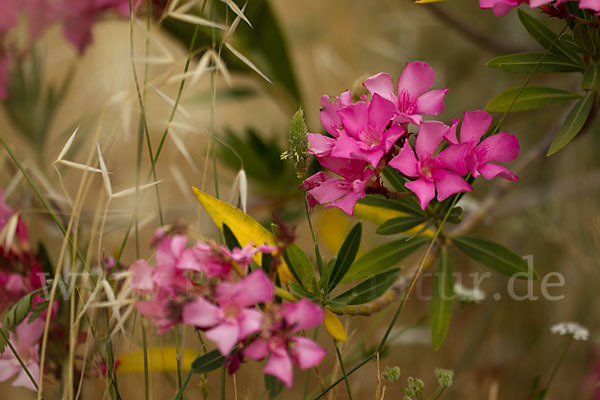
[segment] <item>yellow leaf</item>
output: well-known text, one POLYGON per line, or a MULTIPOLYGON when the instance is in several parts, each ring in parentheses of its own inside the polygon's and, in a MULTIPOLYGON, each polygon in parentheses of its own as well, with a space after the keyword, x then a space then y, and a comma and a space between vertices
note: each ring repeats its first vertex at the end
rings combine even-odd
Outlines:
POLYGON ((328 309, 326 309, 325 312, 324 324, 326 329, 331 336, 336 340, 343 342, 345 342, 347 339, 346 333, 343 325, 337 316, 328 309))
MULTIPOLYGON (((153 347, 148 349, 147 353, 148 357, 148 368, 150 372, 165 372, 177 370, 177 355, 175 347, 153 347)), ((120 362, 117 372, 119 374, 144 372, 144 358, 143 351, 131 352, 119 355, 118 359, 120 362)), ((182 355, 182 370, 189 370, 197 355, 197 351, 186 349, 182 355)))
POLYGON ((446 0, 418 0, 414 2, 417 4, 423 4, 439 2, 448 1, 446 0))
MULTIPOLYGON (((254 219, 241 210, 194 187, 192 187, 199 201, 220 230, 224 223, 229 227, 239 242, 242 247, 252 242, 256 245, 268 244, 266 245, 277 247, 277 242, 275 236, 254 219)), ((280 279, 283 283, 287 283, 293 279, 288 267, 282 259, 278 271, 280 279)), ((255 260, 260 266, 260 260, 258 254, 255 256, 255 260)))

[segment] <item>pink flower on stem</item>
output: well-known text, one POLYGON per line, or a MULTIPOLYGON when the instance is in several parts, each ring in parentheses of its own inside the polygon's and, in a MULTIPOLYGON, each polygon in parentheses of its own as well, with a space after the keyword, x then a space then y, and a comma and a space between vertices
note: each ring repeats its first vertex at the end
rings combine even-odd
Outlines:
POLYGON ((240 281, 234 284, 224 283, 218 285, 216 291, 217 306, 200 296, 183 307, 183 322, 200 328, 207 329, 206 336, 215 342, 220 352, 224 355, 228 355, 237 343, 248 336, 261 330, 263 318, 262 312, 248 307, 252 307, 259 303, 269 302, 273 300, 274 288, 272 283, 261 269, 253 272, 240 281))
POLYGON ((518 177, 506 168, 493 162, 509 162, 515 159, 520 153, 520 148, 518 140, 515 135, 502 132, 488 137, 481 142, 481 139, 490 126, 493 118, 484 110, 464 112, 463 122, 460 131, 460 141, 456 137, 456 123, 454 123, 450 134, 445 137, 452 143, 463 145, 464 157, 464 163, 456 162, 453 169, 459 174, 464 175, 469 171, 475 179, 481 175, 488 180, 498 176, 513 181, 517 181, 518 177))
POLYGON ((450 128, 441 122, 433 121, 422 122, 416 140, 414 152, 407 140, 399 153, 388 164, 410 178, 418 178, 405 184, 407 188, 416 194, 422 209, 426 208, 429 202, 434 198, 437 190, 437 200, 442 201, 455 193, 472 191, 472 187, 460 176, 450 170, 459 171, 464 161, 461 157, 464 153, 463 145, 451 145, 440 153, 434 156, 435 152, 442 140, 447 135, 450 128))
POLYGON ((373 96, 377 94, 390 101, 396 106, 396 115, 394 119, 394 123, 402 124, 409 123, 420 125, 422 121, 421 114, 430 115, 436 115, 440 113, 444 110, 444 98, 449 89, 444 89, 430 90, 435 80, 435 72, 426 62, 408 62, 398 80, 397 91, 395 92, 392 78, 389 74, 381 73, 377 74, 367 79, 363 84, 373 96))
POLYGON ((281 306, 280 317, 273 325, 268 333, 262 335, 247 346, 243 351, 244 356, 256 360, 261 360, 269 356, 264 372, 276 377, 289 388, 293 385, 293 362, 303 370, 318 365, 326 354, 325 350, 312 340, 301 336, 293 336, 299 331, 313 328, 319 325, 324 319, 324 312, 320 307, 306 299, 302 299, 296 303, 287 303, 281 306))
POLYGON ((318 161, 326 168, 340 176, 339 178, 320 172, 310 177, 304 182, 304 186, 307 190, 307 199, 310 206, 314 206, 315 202, 319 204, 326 204, 325 208, 337 207, 349 215, 353 215, 353 210, 357 201, 365 196, 365 192, 366 188, 375 174, 373 170, 367 167, 366 162, 359 160, 352 160, 337 158, 323 158, 318 161))
MULTIPOLYGON (((342 108, 337 111, 344 129, 340 133, 331 151, 331 156, 338 158, 366 160, 373 168, 377 168, 380 160, 393 146, 396 141, 406 132, 405 127, 395 126, 386 129, 395 114, 395 105, 378 94, 374 94, 370 102, 360 101, 342 108)), ((313 140, 310 147, 314 146, 313 140)))
POLYGON ((333 98, 327 95, 323 95, 321 98, 321 103, 323 107, 320 112, 320 118, 322 126, 324 127, 326 131, 335 137, 339 137, 339 132, 342 128, 342 125, 340 117, 337 112, 338 110, 351 104, 351 94, 349 90, 342 93, 339 97, 333 98))
POLYGON ((157 267, 178 268, 176 269, 199 271, 200 269, 200 265, 192 248, 185 249, 188 241, 187 235, 176 235, 172 238, 166 237, 158 244, 156 251, 156 263, 157 267))
MULTIPOLYGON (((480 8, 485 9, 492 9, 496 16, 502 16, 509 12, 513 8, 517 7, 523 3, 529 5, 530 8, 538 8, 552 3, 558 6, 568 1, 569 0, 490 0, 479 0, 480 8)), ((596 0, 579 0, 579 9, 589 9, 597 13, 600 13, 600 1, 596 0)))
MULTIPOLYGON (((44 329, 44 322, 40 317, 29 324, 27 319, 17 326, 14 334, 10 332, 10 342, 36 382, 38 383, 40 373, 39 358, 38 354, 39 348, 39 341, 44 329)), ((19 386, 36 391, 35 387, 31 380, 19 362, 10 348, 6 346, 4 353, 0 355, 0 382, 6 381, 16 376, 12 386, 19 386)))

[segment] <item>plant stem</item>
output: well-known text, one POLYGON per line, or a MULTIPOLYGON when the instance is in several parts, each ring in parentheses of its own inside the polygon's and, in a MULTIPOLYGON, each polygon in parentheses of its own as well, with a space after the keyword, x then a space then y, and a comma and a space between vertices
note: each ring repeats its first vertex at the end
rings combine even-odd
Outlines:
POLYGON ((551 374, 548 382, 542 391, 542 395, 540 399, 541 400, 543 400, 546 395, 551 384, 560 366, 564 360, 564 359, 573 340, 573 337, 570 337, 565 346, 551 374))
MULTIPOLYGON (((4 330, 0 329, 0 335, 2 335, 3 340, 6 342, 13 354, 29 378, 34 386, 37 392, 38 389, 39 390, 37 382, 31 374, 29 370, 10 341, 8 337, 6 337, 4 330)), ((43 394, 42 397, 43 399, 43 394)))
POLYGON ((334 344, 338 358, 343 374, 343 376, 348 394, 350 400, 352 400, 352 395, 351 390, 347 376, 342 358, 339 348, 335 339, 333 339, 334 344))

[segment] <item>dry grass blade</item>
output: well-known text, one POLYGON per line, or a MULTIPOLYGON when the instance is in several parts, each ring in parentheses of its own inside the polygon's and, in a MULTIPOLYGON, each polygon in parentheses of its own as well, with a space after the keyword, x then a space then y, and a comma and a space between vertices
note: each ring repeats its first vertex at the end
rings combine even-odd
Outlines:
POLYGON ((60 164, 76 169, 84 171, 87 171, 99 173, 103 173, 104 172, 100 169, 95 168, 90 166, 78 163, 67 160, 61 159, 62 160, 57 160, 56 163, 60 164))
POLYGON ((193 24, 203 26, 210 27, 222 30, 227 30, 228 28, 227 26, 222 24, 211 21, 197 16, 176 12, 171 12, 168 16, 172 18, 193 24))
POLYGON ((194 162, 192 157, 188 151, 182 139, 179 135, 179 133, 172 128, 169 128, 169 136, 176 146, 179 151, 183 156, 192 168, 194 173, 198 173, 198 168, 194 162))
POLYGON ((0 232, 0 244, 4 244, 5 249, 11 249, 12 245, 18 224, 18 220, 19 216, 17 212, 10 217, 8 221, 0 232))
POLYGON ((70 148, 78 132, 79 128, 80 127, 77 127, 64 145, 55 162, 61 161, 70 148))
POLYGON ((135 62, 138 62, 146 64, 161 65, 165 65, 174 63, 175 59, 174 57, 163 43, 149 32, 144 25, 137 21, 135 21, 137 25, 143 33, 150 47, 158 51, 159 55, 154 56, 136 57, 133 58, 135 62))
POLYGON ((225 43, 225 46, 239 59, 250 68, 253 70, 268 82, 272 84, 272 81, 261 71, 247 58, 241 53, 237 50, 229 43, 225 43))
MULTIPOLYGON (((164 101, 172 107, 175 107, 176 103, 175 100, 174 100, 158 89, 154 86, 150 86, 164 101)), ((177 104, 177 112, 179 113, 186 118, 190 119, 190 115, 181 104, 177 104)))
POLYGON ((253 27, 248 18, 244 15, 243 10, 244 9, 240 10, 240 8, 231 0, 220 0, 224 3, 227 4, 232 11, 240 18, 244 20, 250 27, 253 27))
POLYGON ((101 172, 105 189, 109 197, 112 197, 112 187, 104 159, 103 158, 100 148, 99 143, 97 143, 97 148, 101 170, 101 172))
POLYGON ((134 187, 123 190, 113 194, 109 197, 112 199, 119 198, 121 198, 132 195, 136 193, 136 189, 138 191, 142 191, 158 184, 162 182, 162 180, 158 180, 160 181, 152 182, 147 184, 141 185, 138 188, 134 187))
POLYGON ((3 195, 4 193, 4 198, 5 202, 6 200, 12 193, 18 185, 24 176, 20 170, 18 170, 4 190, 3 195))

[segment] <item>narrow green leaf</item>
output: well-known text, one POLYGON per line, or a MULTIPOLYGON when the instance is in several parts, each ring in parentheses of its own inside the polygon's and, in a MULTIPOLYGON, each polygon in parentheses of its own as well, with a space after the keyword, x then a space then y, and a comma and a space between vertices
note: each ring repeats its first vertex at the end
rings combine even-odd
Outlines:
POLYGON ((457 224, 461 222, 463 214, 463 209, 460 207, 454 207, 450 212, 448 216, 447 221, 449 223, 457 224))
MULTIPOLYGON (((524 88, 521 94, 514 104, 510 111, 524 111, 536 109, 571 101, 582 97, 581 94, 556 88, 539 86, 529 86, 524 88)), ((491 100, 486 107, 487 112, 506 112, 521 89, 520 87, 515 87, 504 91, 491 100)))
POLYGON ((284 258, 292 273, 301 285, 306 289, 310 289, 312 280, 316 278, 315 271, 315 267, 308 256, 298 245, 293 243, 287 247, 284 253, 284 258))
POLYGON ((223 227, 223 231, 225 242, 229 250, 233 250, 235 248, 241 248, 239 241, 237 239, 227 224, 223 224, 222 229, 223 227))
POLYGON ((280 380, 273 376, 269 374, 264 374, 264 381, 265 387, 269 394, 269 399, 274 399, 280 394, 284 387, 280 380))
POLYGON ((375 299, 384 293, 396 280, 400 273, 401 268, 395 268, 383 272, 369 278, 359 284, 333 299, 332 303, 341 305, 350 304, 350 305, 363 304, 375 299))
POLYGON ((574 40, 573 36, 569 35, 563 34, 559 40, 561 44, 562 45, 569 51, 577 53, 585 53, 585 50, 584 50, 579 46, 577 44, 574 40))
POLYGON ((394 210, 403 212, 414 215, 425 215, 424 212, 417 203, 410 200, 412 198, 408 197, 397 199, 388 199, 380 196, 370 195, 366 195, 363 199, 359 200, 359 203, 362 204, 386 208, 394 210))
POLYGON ((579 24, 575 26, 573 32, 573 36, 575 43, 583 49, 584 49, 587 54, 594 56, 596 50, 593 38, 588 28, 583 24, 579 24))
POLYGON ((587 68, 583 76, 582 83, 581 82, 582 89, 587 90, 596 91, 600 89, 600 65, 596 63, 591 63, 587 68))
POLYGON ((585 66, 581 64, 577 64, 561 56, 550 54, 527 52, 529 53, 519 53, 496 57, 487 62, 486 65, 491 68, 502 70, 507 72, 529 74, 535 70, 538 73, 582 72, 585 70, 585 66))
POLYGON ((357 223, 352 229, 347 236, 338 253, 336 262, 329 278, 328 292, 331 292, 344 277, 349 270, 356 256, 360 244, 362 229, 362 223, 357 223))
POLYGON ((383 171, 383 174, 385 178, 396 192, 406 192, 409 190, 405 186, 407 179, 402 176, 399 172, 390 166, 386 166, 383 171))
POLYGON ((353 263, 348 272, 342 281, 342 283, 354 282, 371 276, 391 268, 403 259, 415 251, 421 246, 432 239, 428 237, 411 237, 393 241, 377 247, 366 253, 353 263))
POLYGON ((542 23, 532 16, 519 8, 518 15, 521 22, 526 29, 535 40, 546 49, 552 48, 550 51, 572 61, 576 64, 581 64, 582 60, 575 54, 564 46, 560 42, 556 42, 557 35, 542 23))
POLYGON ((463 252, 475 260, 497 271, 505 274, 511 276, 515 274, 519 274, 517 277, 521 279, 526 279, 530 278, 537 279, 538 275, 533 269, 530 269, 528 264, 523 258, 501 245, 493 242, 482 239, 463 236, 456 236, 451 238, 454 244, 463 252))
POLYGON ((12 330, 18 326, 28 315, 32 308, 32 303, 34 295, 38 293, 38 291, 35 291, 24 296, 15 304, 10 308, 4 318, 4 323, 2 324, 7 330, 12 330))
POLYGON ((0 327, 0 354, 4 353, 6 345, 8 344, 9 334, 8 330, 4 327, 0 327))
POLYGON ((329 261, 325 267, 323 272, 320 276, 319 285, 320 288, 326 290, 324 289, 328 288, 329 283, 329 279, 333 269, 336 264, 337 260, 338 259, 334 258, 329 261))
POLYGON ((404 217, 399 217, 390 219, 384 223, 376 229, 376 233, 382 235, 391 235, 401 233, 406 231, 423 223, 427 221, 427 217, 417 216, 408 216, 404 217))
POLYGON ((441 253, 436 274, 434 278, 430 314, 430 328, 432 339, 432 343, 435 350, 439 349, 446 336, 451 318, 453 301, 453 284, 454 284, 451 260, 449 259, 446 247, 443 247, 441 253))
POLYGON ((220 353, 218 349, 214 350, 199 356, 192 362, 191 369, 194 373, 207 373, 222 367, 225 360, 225 357, 220 353))
POLYGON ((546 155, 550 156, 557 152, 569 143, 581 130, 591 111, 594 102, 595 94, 594 92, 587 92, 584 98, 577 102, 571 110, 554 138, 546 155))

